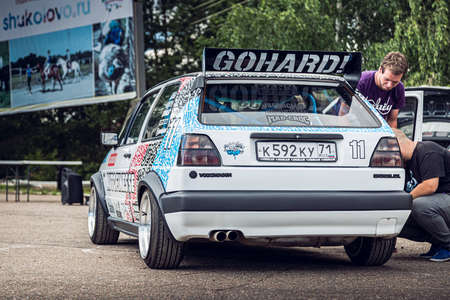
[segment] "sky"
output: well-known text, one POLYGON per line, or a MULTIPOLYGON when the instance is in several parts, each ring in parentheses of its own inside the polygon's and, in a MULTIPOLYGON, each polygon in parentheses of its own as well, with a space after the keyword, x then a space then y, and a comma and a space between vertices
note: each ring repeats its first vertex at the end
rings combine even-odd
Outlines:
POLYGON ((24 57, 34 52, 38 56, 47 56, 47 51, 50 50, 52 55, 60 55, 62 56, 66 55, 66 48, 70 49, 70 53, 72 54, 79 51, 85 51, 87 50, 92 51, 92 26, 88 26, 80 27, 66 30, 48 33, 40 35, 17 39, 10 41, 10 60, 13 64, 15 62, 20 58, 24 57))

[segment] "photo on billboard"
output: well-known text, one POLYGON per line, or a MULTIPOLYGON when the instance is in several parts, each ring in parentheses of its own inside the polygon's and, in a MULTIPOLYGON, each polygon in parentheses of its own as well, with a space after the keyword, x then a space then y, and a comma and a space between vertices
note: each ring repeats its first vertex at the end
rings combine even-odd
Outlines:
POLYGON ((10 83, 9 60, 9 50, 8 41, 0 42, 0 108, 10 108, 10 83))
POLYGON ((93 26, 93 30, 94 48, 93 46, 94 58, 95 88, 95 96, 107 96, 127 93, 136 91, 134 36, 134 27, 132 17, 128 17, 95 24, 93 26))
POLYGON ((90 97, 94 97, 94 80, 92 60, 92 26, 85 26, 17 39, 10 41, 11 55, 11 79, 12 83, 11 100, 11 108, 17 107, 90 97))

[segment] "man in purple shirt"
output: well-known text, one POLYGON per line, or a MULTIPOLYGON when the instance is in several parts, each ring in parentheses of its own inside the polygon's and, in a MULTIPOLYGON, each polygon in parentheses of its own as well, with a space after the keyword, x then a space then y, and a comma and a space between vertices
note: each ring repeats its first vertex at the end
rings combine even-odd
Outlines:
POLYGON ((405 90, 401 80, 406 73, 408 68, 407 58, 399 52, 389 52, 384 58, 378 70, 376 71, 366 71, 362 72, 361 77, 358 83, 357 88, 362 95, 366 97, 368 101, 372 104, 388 123, 393 128, 397 128, 397 119, 399 111, 405 104, 405 90))

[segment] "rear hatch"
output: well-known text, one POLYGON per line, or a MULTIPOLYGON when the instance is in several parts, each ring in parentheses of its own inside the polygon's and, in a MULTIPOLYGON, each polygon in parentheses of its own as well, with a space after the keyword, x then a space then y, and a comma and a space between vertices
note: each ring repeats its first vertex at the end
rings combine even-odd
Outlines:
MULTIPOLYGON (((204 96, 200 103, 199 120, 203 125, 198 133, 208 136, 220 155, 220 167, 199 169, 206 173, 211 172, 231 174, 224 185, 222 179, 213 180, 208 179, 195 189, 217 189, 217 183, 223 189, 257 190, 339 190, 356 191, 403 190, 404 170, 398 167, 399 154, 391 161, 391 148, 384 147, 384 155, 372 157, 382 138, 392 136, 392 132, 366 104, 353 94, 342 81, 272 80, 222 80, 207 80, 204 96), (372 159, 377 162, 376 167, 369 167, 372 159)), ((397 141, 391 138, 382 143, 387 144, 397 141)))

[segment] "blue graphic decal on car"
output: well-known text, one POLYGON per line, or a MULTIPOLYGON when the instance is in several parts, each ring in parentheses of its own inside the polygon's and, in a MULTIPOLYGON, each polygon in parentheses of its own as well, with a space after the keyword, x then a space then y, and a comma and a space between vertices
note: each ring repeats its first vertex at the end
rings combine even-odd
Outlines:
POLYGON ((236 160, 236 157, 244 152, 244 146, 242 143, 238 142, 231 142, 233 143, 228 143, 224 145, 224 150, 228 155, 232 155, 236 160))
POLYGON ((195 80, 190 80, 182 90, 178 94, 175 100, 171 119, 166 133, 159 148, 157 156, 151 169, 158 174, 164 187, 166 187, 170 171, 176 163, 176 159, 181 141, 182 134, 185 132, 186 124, 194 118, 195 118, 197 110, 193 110, 192 107, 197 107, 200 100, 200 89, 192 90, 192 85, 195 80))

